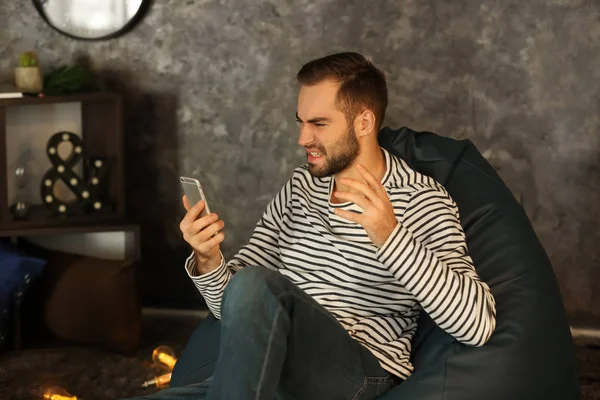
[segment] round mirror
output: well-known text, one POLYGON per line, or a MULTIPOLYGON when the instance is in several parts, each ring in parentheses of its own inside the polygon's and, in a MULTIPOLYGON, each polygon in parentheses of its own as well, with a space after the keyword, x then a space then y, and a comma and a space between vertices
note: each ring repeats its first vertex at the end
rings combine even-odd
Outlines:
POLYGON ((106 39, 124 32, 140 19, 150 0, 33 0, 34 5, 40 14, 49 25, 60 32, 70 37, 89 40, 106 39))

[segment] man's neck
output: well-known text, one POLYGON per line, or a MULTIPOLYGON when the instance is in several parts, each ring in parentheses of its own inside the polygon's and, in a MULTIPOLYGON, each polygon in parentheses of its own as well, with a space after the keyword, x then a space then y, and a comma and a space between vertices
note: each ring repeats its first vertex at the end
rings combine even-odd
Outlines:
MULTIPOLYGON (((347 186, 340 183, 341 178, 350 178, 361 182, 365 182, 363 178, 357 170, 355 165, 359 164, 363 165, 367 170, 373 174, 378 181, 382 180, 386 172, 387 167, 386 164, 385 157, 378 144, 363 149, 353 164, 341 172, 334 176, 334 185, 333 189, 343 191, 355 192, 355 190, 347 186)), ((332 202, 338 203, 341 201, 336 201, 335 196, 331 195, 332 202)))

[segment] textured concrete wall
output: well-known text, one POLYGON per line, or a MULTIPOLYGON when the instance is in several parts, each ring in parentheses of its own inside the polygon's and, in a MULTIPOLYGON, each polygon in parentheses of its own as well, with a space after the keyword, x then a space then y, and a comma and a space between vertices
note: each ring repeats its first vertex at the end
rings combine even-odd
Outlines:
POLYGON ((296 144, 297 132, 294 122, 297 90, 294 75, 303 62, 337 50, 356 50, 372 58, 389 76, 390 102, 387 124, 394 127, 407 126, 455 137, 472 139, 489 158, 523 202, 540 237, 553 262, 570 317, 600 316, 600 253, 599 249, 600 195, 600 2, 589 0, 420 1, 296 0, 248 1, 237 0, 205 1, 156 0, 146 18, 131 32, 114 40, 90 43, 72 40, 53 31, 42 22, 30 2, 0 2, 0 71, 8 74, 18 51, 37 49, 46 68, 83 57, 88 57, 105 87, 125 93, 127 109, 128 189, 130 216, 143 224, 143 279, 146 298, 171 298, 190 303, 195 295, 180 266, 186 251, 177 227, 182 214, 177 177, 182 174, 200 177, 215 211, 219 212, 227 224, 224 252, 229 257, 246 241, 265 205, 303 158, 296 144))

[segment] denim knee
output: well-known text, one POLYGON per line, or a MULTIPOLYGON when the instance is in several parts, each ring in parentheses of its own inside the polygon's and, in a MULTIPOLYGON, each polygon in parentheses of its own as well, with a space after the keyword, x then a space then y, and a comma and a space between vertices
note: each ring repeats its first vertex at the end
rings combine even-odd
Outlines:
POLYGON ((283 278, 279 273, 260 266, 248 266, 235 273, 227 285, 222 299, 221 312, 222 320, 241 313, 245 314, 263 301, 266 295, 272 294, 272 284, 278 280, 283 278))

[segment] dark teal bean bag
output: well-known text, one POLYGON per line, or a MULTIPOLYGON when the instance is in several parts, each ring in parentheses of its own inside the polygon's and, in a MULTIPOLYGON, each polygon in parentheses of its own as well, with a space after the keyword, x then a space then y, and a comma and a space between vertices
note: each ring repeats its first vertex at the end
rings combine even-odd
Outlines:
MULTIPOLYGON (((525 213, 498 175, 470 141, 458 141, 433 134, 415 132, 405 128, 398 130, 384 128, 379 135, 380 145, 403 159, 413 168, 434 178, 445 186, 458 205, 470 252, 479 275, 490 287, 497 302, 497 329, 485 346, 478 348, 462 345, 442 330, 423 312, 413 344, 414 375, 383 396, 381 400, 516 400, 551 399, 570 400, 579 398, 579 383, 574 367, 574 348, 561 297, 551 265, 525 213)), ((172 385, 177 386, 202 381, 211 375, 218 353, 219 322, 210 317, 199 326, 173 373, 172 385)))

